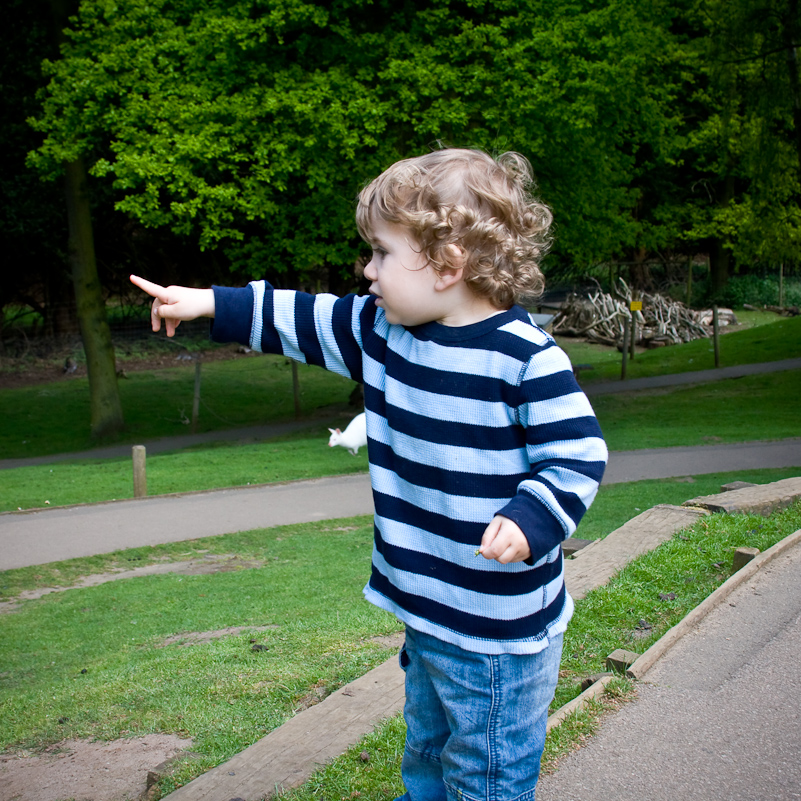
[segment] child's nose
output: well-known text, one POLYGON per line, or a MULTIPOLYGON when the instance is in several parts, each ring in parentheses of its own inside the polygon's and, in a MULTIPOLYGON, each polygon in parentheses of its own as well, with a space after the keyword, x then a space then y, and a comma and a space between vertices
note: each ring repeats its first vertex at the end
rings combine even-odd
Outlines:
POLYGON ((374 261, 372 258, 369 263, 365 266, 364 271, 364 277, 371 281, 375 281, 377 278, 377 271, 374 265, 374 261))

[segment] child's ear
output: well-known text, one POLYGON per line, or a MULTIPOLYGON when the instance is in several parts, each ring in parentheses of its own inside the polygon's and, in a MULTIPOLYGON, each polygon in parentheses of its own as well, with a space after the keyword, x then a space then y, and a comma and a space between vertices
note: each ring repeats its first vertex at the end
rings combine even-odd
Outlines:
POLYGON ((446 246, 445 250, 447 258, 446 265, 438 270, 438 280, 436 284, 436 289, 445 289, 459 282, 463 276, 463 272, 464 252, 462 248, 453 243, 446 246))

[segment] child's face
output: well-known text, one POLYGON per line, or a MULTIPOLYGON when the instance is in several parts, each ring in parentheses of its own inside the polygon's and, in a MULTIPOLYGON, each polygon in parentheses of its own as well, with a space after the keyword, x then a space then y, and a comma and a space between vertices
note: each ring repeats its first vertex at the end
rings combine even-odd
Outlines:
POLYGON ((365 268, 364 275, 371 282, 370 293, 377 298, 377 305, 384 309, 387 321, 392 324, 413 326, 437 320, 442 317, 444 312, 441 294, 435 288, 439 275, 424 256, 410 231, 401 225, 377 221, 373 227, 371 246, 373 250, 372 259, 365 268))

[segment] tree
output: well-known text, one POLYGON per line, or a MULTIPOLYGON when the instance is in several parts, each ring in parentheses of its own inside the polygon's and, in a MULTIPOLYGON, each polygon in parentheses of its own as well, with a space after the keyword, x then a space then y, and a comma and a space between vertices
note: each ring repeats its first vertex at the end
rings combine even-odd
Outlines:
POLYGON ((801 180, 801 113, 797 51, 799 40, 798 0, 698 0, 696 23, 703 34, 694 41, 708 78, 703 89, 705 114, 690 133, 689 142, 696 172, 693 184, 698 190, 694 208, 695 218, 686 236, 692 240, 709 242, 713 292, 722 290, 735 263, 797 260, 801 254, 801 180))
MULTIPOLYGON (((70 158, 66 158, 63 163, 65 196, 69 231, 68 253, 76 301, 78 318, 86 357, 90 391, 90 429, 93 437, 108 436, 121 430, 125 424, 117 382, 115 356, 96 264, 90 206, 83 153, 76 153, 70 158)), ((60 45, 63 40, 63 29, 67 21, 68 0, 49 0, 52 18, 54 40, 60 45)))
POLYGON ((222 247, 233 266, 257 275, 285 275, 291 264, 296 278, 316 269, 351 267, 361 251, 352 218, 353 198, 362 184, 396 159, 420 152, 438 143, 522 151, 534 164, 542 194, 558 214, 556 257, 583 264, 666 238, 642 213, 642 179, 651 163, 664 164, 674 156, 676 120, 670 109, 678 84, 668 72, 679 72, 669 46, 671 32, 651 15, 667 16, 668 3, 556 1, 545 15, 538 4, 505 0, 446 0, 398 5, 387 0, 315 3, 299 0, 146 2, 142 0, 82 3, 62 59, 47 65, 50 81, 37 126, 47 137, 30 161, 45 174, 80 154, 87 157, 90 175, 113 184, 117 207, 146 225, 198 236, 204 248, 222 247))

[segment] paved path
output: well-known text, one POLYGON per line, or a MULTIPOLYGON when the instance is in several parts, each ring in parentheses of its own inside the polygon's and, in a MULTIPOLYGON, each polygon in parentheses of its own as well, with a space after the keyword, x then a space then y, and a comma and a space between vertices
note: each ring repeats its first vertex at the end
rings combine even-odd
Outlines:
MULTIPOLYGON (((117 550, 261 528, 373 513, 369 476, 365 474, 175 495, 0 514, 0 570, 104 553, 117 550)), ((612 452, 604 480, 605 484, 655 478, 774 467, 797 467, 801 470, 801 439, 772 442, 620 452, 612 452)))
POLYGON ((590 801, 598 798, 619 801, 726 801, 801 800, 801 611, 801 593, 797 588, 801 567, 801 546, 796 546, 761 569, 720 604, 649 671, 637 691, 637 700, 608 718, 587 745, 564 760, 555 774, 541 778, 537 793, 538 801, 590 801))

